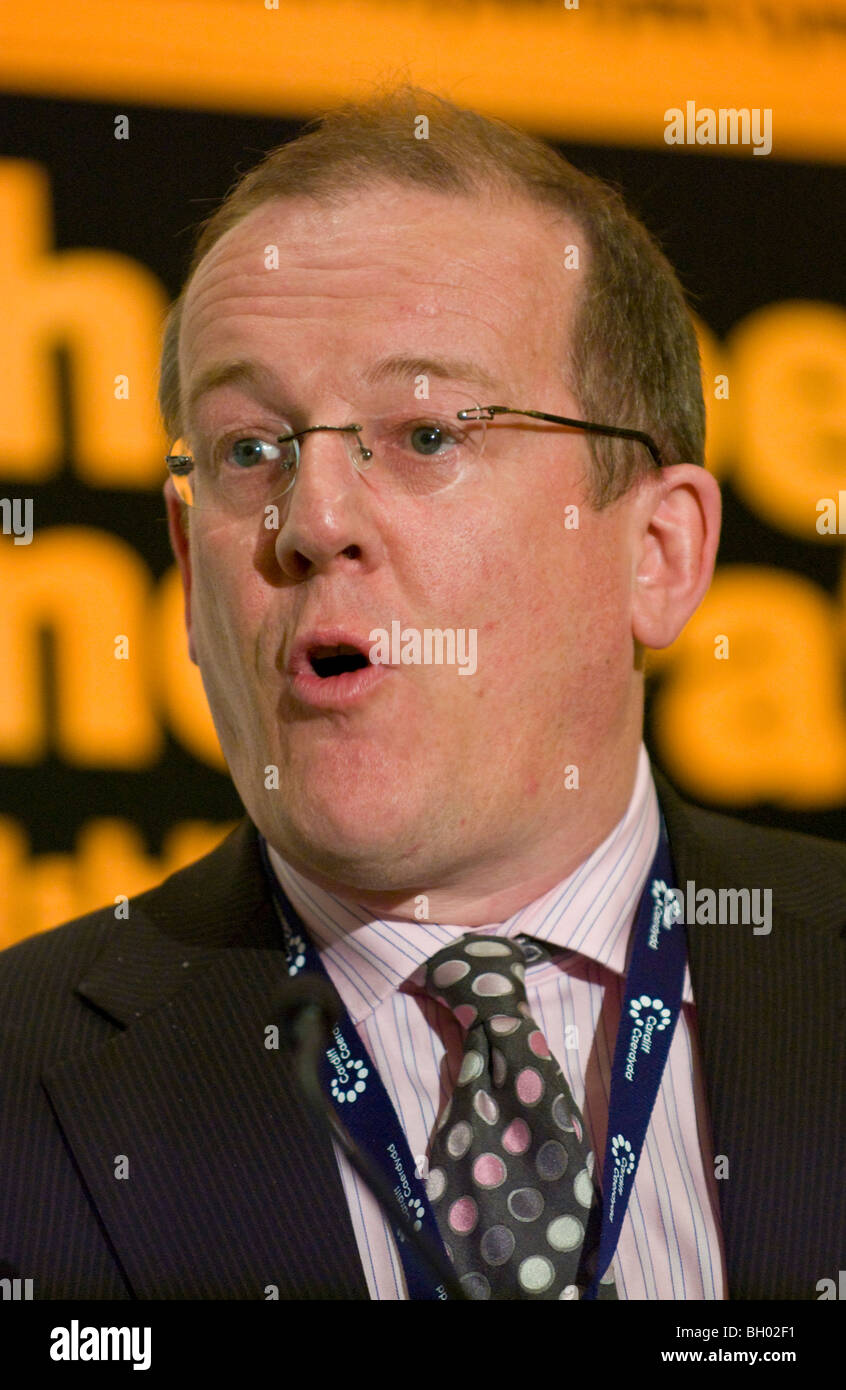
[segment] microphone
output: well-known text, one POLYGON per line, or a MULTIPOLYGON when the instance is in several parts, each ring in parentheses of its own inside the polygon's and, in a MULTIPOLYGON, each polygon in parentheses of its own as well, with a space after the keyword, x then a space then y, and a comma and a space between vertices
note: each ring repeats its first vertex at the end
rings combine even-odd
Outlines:
POLYGON ((332 1031, 341 1019, 341 1006, 339 998, 328 982, 316 975, 295 977, 288 982, 279 1013, 282 1030, 296 1053, 298 1081, 312 1108, 323 1111, 325 1098, 320 1084, 318 1068, 321 1053, 328 1046, 332 1031))
POLYGON ((296 1054, 298 1082, 310 1109, 322 1119, 352 1166, 373 1194, 394 1229, 398 1228, 453 1299, 466 1301, 467 1297, 444 1250, 437 1247, 425 1230, 417 1231, 411 1219, 398 1205, 391 1187, 375 1164, 355 1143, 326 1096, 320 1082, 319 1065, 321 1055, 329 1045, 332 1031, 340 1020, 342 1008, 339 998, 329 983, 316 975, 305 975, 290 979, 279 1009, 281 1027, 296 1054))

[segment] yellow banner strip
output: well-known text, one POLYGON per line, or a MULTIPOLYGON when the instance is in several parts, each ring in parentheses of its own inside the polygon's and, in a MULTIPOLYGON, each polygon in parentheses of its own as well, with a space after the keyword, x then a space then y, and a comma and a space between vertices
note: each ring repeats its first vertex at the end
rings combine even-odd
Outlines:
MULTIPOLYGON (((578 0, 486 0, 429 0, 278 0, 278 9, 268 0, 81 0, 65 4, 5 0, 0 17, 0 86, 9 92, 131 103, 301 116, 386 80, 411 80, 465 104, 561 139, 651 147, 665 145, 666 111, 747 109, 772 112, 772 157, 840 160, 846 156, 846 0, 769 0, 578 0)), ((689 144, 688 149, 754 157, 751 144, 689 144)))

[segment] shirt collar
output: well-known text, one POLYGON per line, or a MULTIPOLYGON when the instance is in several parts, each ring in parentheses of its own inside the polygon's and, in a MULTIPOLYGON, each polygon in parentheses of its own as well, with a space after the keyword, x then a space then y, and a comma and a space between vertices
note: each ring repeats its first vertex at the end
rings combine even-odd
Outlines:
MULTIPOLYGON (((633 791, 623 817, 591 855, 568 876, 505 921, 471 928, 481 934, 532 936, 554 948, 578 952, 623 977, 630 930, 659 840, 660 810, 647 750, 641 743, 633 791)), ((465 926, 373 916, 365 907, 343 900, 308 880, 268 845, 269 858, 284 892, 306 926, 356 1026, 413 976, 422 981, 421 967, 436 951, 470 930, 465 926)), ((683 997, 689 1003, 693 998, 687 969, 683 997)))

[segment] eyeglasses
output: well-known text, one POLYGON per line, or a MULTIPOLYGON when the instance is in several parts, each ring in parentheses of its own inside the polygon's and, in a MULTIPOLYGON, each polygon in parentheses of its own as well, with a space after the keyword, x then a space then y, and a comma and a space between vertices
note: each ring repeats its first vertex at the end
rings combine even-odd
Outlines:
POLYGON ((480 406, 464 393, 445 390, 423 404, 419 413, 412 416, 407 404, 346 425, 313 425, 298 431, 240 431, 212 441, 177 439, 165 460, 179 497, 191 507, 244 516, 259 512, 291 490, 298 474, 304 437, 319 432, 338 433, 356 472, 373 474, 381 490, 390 497, 431 496, 454 486, 475 469, 483 456, 494 460, 508 438, 513 446, 514 426, 499 430, 494 422, 501 416, 517 416, 578 431, 637 441, 647 449, 656 467, 664 464, 654 439, 642 431, 499 405, 480 406))

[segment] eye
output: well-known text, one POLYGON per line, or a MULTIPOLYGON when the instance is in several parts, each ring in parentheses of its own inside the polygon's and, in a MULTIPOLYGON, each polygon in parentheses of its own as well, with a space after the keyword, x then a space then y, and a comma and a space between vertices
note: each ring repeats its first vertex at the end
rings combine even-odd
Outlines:
POLYGON ((442 446, 456 443, 454 435, 443 425, 432 422, 417 425, 412 427, 410 433, 411 444, 414 451, 422 455, 430 456, 436 454, 442 446))
POLYGON ((286 459, 289 446, 280 446, 274 442, 255 437, 245 437, 232 440, 224 445, 224 456, 227 461, 231 460, 239 469, 249 469, 263 463, 277 463, 286 459), (287 451, 283 455, 283 448, 287 451))

